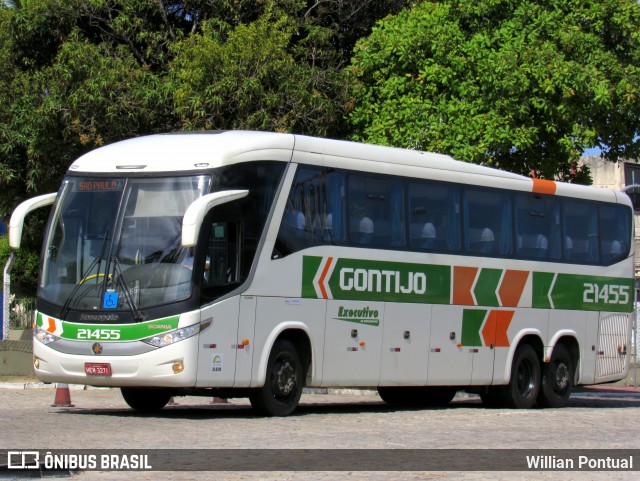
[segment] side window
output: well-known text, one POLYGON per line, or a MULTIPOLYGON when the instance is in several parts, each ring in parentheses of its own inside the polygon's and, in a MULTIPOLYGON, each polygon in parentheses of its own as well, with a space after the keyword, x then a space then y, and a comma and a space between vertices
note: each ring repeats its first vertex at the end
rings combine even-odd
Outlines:
POLYGON ((411 248, 430 251, 449 251, 454 252, 460 250, 460 212, 459 189, 451 185, 425 182, 411 182, 408 187, 409 219, 409 244, 411 248))
POLYGON ((598 222, 599 230, 601 262, 605 264, 612 264, 621 260, 627 257, 629 253, 631 235, 630 230, 631 223, 630 219, 631 213, 630 209, 624 206, 618 205, 601 205, 598 209, 598 222))
POLYGON ((578 263, 598 263, 599 257, 597 216, 597 210, 594 203, 582 201, 566 200, 563 207, 564 240, 563 238, 565 260, 578 263))
POLYGON ((517 194, 515 200, 515 211, 516 227, 515 250, 518 257, 537 259, 547 259, 558 260, 561 256, 561 238, 560 209, 558 200, 552 197, 533 194, 517 194))
POLYGON ((242 220, 236 220, 227 221, 221 220, 214 220, 209 217, 208 226, 202 236, 204 251, 199 264, 194 266, 194 275, 201 279, 201 302, 206 303, 237 288, 245 279, 243 271, 244 256, 243 241, 244 233, 242 220))
POLYGON ((241 235, 240 237, 241 225, 239 222, 216 222, 211 225, 207 247, 207 252, 205 262, 204 281, 203 283, 205 287, 215 287, 230 285, 239 283, 240 248, 239 250, 241 235))
POLYGON ((481 189, 464 189, 464 228, 465 250, 470 253, 489 255, 510 255, 512 251, 512 241, 511 237, 512 227, 511 198, 508 193, 481 189))
POLYGON ((345 227, 346 221, 344 213, 345 181, 344 173, 332 169, 310 166, 299 166, 288 197, 279 232, 273 258, 283 257, 297 251, 314 246, 340 244, 345 241, 345 227))
POLYGON ((376 176, 367 176, 353 173, 349 178, 348 188, 349 216, 349 244, 355 246, 382 248, 395 248, 404 247, 406 242, 405 235, 405 221, 404 192, 403 183, 399 180, 388 179, 376 176))

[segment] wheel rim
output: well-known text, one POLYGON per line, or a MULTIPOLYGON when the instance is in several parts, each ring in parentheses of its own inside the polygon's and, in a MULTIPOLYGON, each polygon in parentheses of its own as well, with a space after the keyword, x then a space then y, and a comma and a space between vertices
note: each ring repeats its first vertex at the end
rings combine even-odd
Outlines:
POLYGON ((563 363, 558 363, 556 367, 555 378, 556 392, 564 392, 569 386, 570 382, 569 369, 567 365, 563 363))
POLYGON ((290 396, 295 391, 296 385, 296 372, 295 367, 291 360, 287 358, 280 358, 274 365, 271 379, 272 391, 276 399, 283 400, 290 396))
POLYGON ((519 394, 523 397, 529 397, 533 390, 535 386, 535 382, 533 372, 533 367, 530 361, 527 360, 523 360, 518 367, 517 378, 517 387, 519 394))

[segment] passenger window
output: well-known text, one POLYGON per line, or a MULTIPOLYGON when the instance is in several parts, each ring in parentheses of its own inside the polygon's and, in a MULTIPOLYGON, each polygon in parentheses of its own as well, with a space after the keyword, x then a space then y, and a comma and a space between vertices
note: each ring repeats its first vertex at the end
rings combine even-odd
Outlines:
POLYGON ((274 252, 272 258, 282 257, 306 248, 321 245, 331 245, 344 243, 345 237, 345 222, 344 207, 345 187, 344 174, 339 171, 312 166, 299 166, 287 200, 274 252))
POLYGON ((459 190, 453 186, 424 182, 411 182, 408 187, 409 217, 409 243, 412 248, 430 251, 458 251, 460 247, 460 221, 459 190))
POLYGON ((600 237, 600 247, 601 261, 605 264, 609 265, 619 261, 627 257, 629 253, 629 244, 631 236, 629 227, 631 226, 630 217, 630 209, 624 206, 614 205, 601 205, 598 209, 598 221, 600 237))
POLYGON ((396 248, 405 246, 404 195, 403 183, 398 180, 388 180, 373 176, 369 177, 358 175, 351 175, 349 179, 349 236, 350 244, 356 246, 384 248, 392 247, 396 248))
POLYGON ((512 251, 511 226, 511 199, 509 194, 495 191, 480 189, 466 189, 464 193, 464 230, 465 248, 468 252, 486 255, 509 255, 512 251))
POLYGON ((595 204, 587 202, 569 200, 565 200, 563 208, 564 240, 564 258, 568 261, 580 263, 598 263, 599 255, 597 217, 595 204))
POLYGON ((561 256, 561 232, 559 203, 557 199, 536 194, 521 194, 516 196, 515 203, 516 235, 515 247, 517 256, 525 258, 558 260, 561 256))

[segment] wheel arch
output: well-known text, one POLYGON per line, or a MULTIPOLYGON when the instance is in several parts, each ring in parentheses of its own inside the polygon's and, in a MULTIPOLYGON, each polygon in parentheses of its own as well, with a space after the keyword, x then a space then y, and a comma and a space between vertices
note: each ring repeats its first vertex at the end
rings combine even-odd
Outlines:
POLYGON ((550 345, 545 348, 545 353, 544 362, 546 363, 550 362, 554 350, 557 345, 563 345, 569 352, 573 361, 575 370, 575 380, 580 379, 582 370, 580 360, 580 351, 581 353, 580 344, 576 332, 571 330, 563 330, 557 332, 550 341, 550 345))
POLYGON ((512 364, 518 347, 525 344, 530 344, 534 349, 542 366, 544 351, 544 344, 542 340, 541 332, 537 330, 528 330, 526 331, 522 331, 519 336, 516 337, 511 345, 507 363, 505 363, 503 377, 504 383, 510 383, 512 364))
POLYGON ((280 323, 275 329, 273 329, 265 341, 263 348, 260 355, 256 374, 251 384, 251 387, 260 387, 264 385, 266 377, 266 373, 269 357, 275 343, 281 339, 289 340, 299 349, 298 353, 304 366, 305 372, 305 382, 311 374, 311 379, 315 379, 315 365, 313 361, 316 357, 313 352, 312 336, 308 328, 304 323, 295 321, 280 323))

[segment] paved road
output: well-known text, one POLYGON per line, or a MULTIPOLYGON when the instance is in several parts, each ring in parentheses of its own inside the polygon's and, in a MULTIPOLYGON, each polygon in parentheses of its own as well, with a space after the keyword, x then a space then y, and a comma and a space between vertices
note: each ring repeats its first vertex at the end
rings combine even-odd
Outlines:
MULTIPOLYGON (((285 418, 263 418, 255 416, 246 400, 233 400, 228 404, 212 405, 209 398, 177 398, 178 405, 167 407, 159 415, 145 416, 128 409, 117 390, 109 389, 70 390, 74 408, 53 408, 54 389, 0 389, 0 449, 35 449, 262 448, 280 449, 311 448, 513 448, 586 449, 591 448, 640 449, 640 393, 614 393, 594 392, 573 394, 569 407, 562 409, 505 410, 484 408, 476 397, 459 397, 446 409, 398 409, 384 405, 376 395, 329 395, 305 394, 295 415, 285 418)), ((611 481, 638 479, 638 471, 631 472, 500 472, 236 472, 204 473, 190 472, 170 473, 156 472, 148 473, 82 472, 71 479, 81 481, 92 481, 116 479, 157 480, 213 479, 220 480, 330 480, 347 478, 357 480, 454 480, 521 480, 542 479, 565 480, 582 479, 611 481)))

